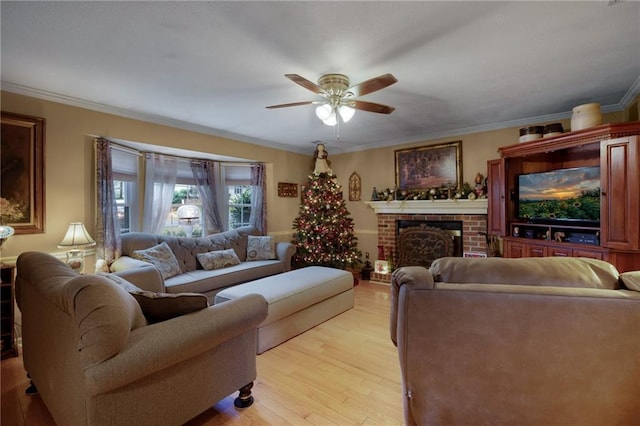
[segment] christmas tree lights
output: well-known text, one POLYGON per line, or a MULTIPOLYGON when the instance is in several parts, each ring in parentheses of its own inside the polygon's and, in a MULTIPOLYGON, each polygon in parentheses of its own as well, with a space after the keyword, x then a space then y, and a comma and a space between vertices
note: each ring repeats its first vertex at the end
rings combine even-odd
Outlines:
POLYGON ((297 249, 293 259, 293 266, 298 267, 314 265, 326 266, 344 269, 348 266, 353 266, 361 262, 361 253, 357 247, 357 239, 353 233, 353 222, 344 200, 341 186, 334 175, 330 173, 313 173, 308 177, 308 181, 303 193, 303 201, 300 207, 298 216, 293 223, 293 243, 297 249))

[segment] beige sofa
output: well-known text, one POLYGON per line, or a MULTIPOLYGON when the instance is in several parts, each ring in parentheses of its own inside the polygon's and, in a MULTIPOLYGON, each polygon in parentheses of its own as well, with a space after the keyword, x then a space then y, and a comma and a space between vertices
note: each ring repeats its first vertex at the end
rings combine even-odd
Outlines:
POLYGON ((397 345, 402 376, 406 424, 433 425, 491 424, 496 425, 636 425, 640 416, 640 271, 619 275, 615 267, 605 262, 590 259, 545 258, 501 259, 440 258, 429 268, 409 266, 393 271, 392 282, 391 338, 397 345))
POLYGON ((140 287, 149 291, 175 293, 190 292, 205 294, 212 304, 216 293, 231 286, 288 271, 291 269, 291 259, 296 250, 293 244, 285 242, 275 242, 275 259, 255 260, 247 260, 247 246, 249 236, 260 236, 255 227, 248 226, 200 238, 175 237, 145 233, 130 233, 122 235, 122 255, 110 267, 111 271, 140 287), (148 249, 165 241, 175 256, 181 270, 179 274, 164 279, 153 266, 146 262, 131 257, 134 251, 148 249), (225 249, 233 249, 241 263, 236 265, 214 270, 205 270, 197 258, 197 254, 225 249))
POLYGON ((23 350, 24 366, 57 425, 181 425, 209 408, 219 400, 242 388, 238 405, 246 405, 251 402, 250 387, 256 376, 256 328, 267 316, 267 304, 262 296, 250 295, 216 306, 205 307, 190 313, 149 325, 136 299, 115 281, 123 281, 109 275, 78 275, 61 261, 46 253, 28 252, 20 255, 17 261, 16 295, 23 322, 23 350))

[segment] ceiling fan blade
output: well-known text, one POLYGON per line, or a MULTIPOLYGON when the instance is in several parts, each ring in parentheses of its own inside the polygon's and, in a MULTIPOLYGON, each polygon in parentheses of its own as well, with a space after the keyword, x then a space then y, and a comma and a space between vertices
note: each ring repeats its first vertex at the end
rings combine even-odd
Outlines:
POLYGON ((356 109, 363 110, 365 111, 384 114, 391 114, 396 108, 385 105, 365 101, 355 100, 348 102, 356 109))
POLYGON ((270 109, 281 108, 299 106, 314 104, 316 102, 312 101, 303 101, 301 102, 289 103, 276 105, 266 106, 266 108, 270 109))
POLYGON ((305 78, 299 75, 295 74, 285 74, 285 77, 289 79, 295 83, 313 92, 318 94, 322 94, 326 93, 324 89, 316 84, 305 78))
POLYGON ((388 73, 383 75, 367 80, 351 87, 352 88, 347 89, 354 94, 354 97, 359 97, 379 90, 389 86, 397 82, 398 81, 392 74, 388 73))

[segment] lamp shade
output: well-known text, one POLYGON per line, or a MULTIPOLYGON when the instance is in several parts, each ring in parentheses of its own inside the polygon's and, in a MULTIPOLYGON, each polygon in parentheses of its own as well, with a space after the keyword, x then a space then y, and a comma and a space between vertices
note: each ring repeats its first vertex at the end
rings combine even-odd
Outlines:
POLYGON ((176 212, 179 219, 197 219, 200 215, 200 209, 196 205, 190 204, 186 204, 179 207, 176 212))
POLYGON ((6 225, 1 225, 0 228, 0 240, 2 240, 10 237, 15 234, 15 230, 13 227, 6 225))
POLYGON ((355 113, 355 109, 349 106, 343 105, 341 105, 338 109, 341 117, 344 122, 348 122, 352 118, 355 113))
POLYGON ((318 118, 322 121, 324 121, 328 119, 332 113, 332 107, 328 104, 321 104, 323 105, 319 105, 316 109, 316 114, 318 118))
POLYGON ((14 235, 15 231, 16 230, 12 227, 7 225, 0 225, 0 246, 2 245, 4 241, 13 235, 14 235))
POLYGON ((70 223, 70 224, 64 237, 58 245, 59 248, 81 247, 92 246, 96 244, 95 240, 90 236, 85 227, 83 223, 79 222, 70 223))

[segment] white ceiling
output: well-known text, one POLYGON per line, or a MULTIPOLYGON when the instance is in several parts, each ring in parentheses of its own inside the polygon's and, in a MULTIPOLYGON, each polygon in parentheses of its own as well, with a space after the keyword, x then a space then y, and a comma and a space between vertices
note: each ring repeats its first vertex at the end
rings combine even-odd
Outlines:
POLYGON ((1 77, 4 90, 307 154, 313 150, 309 142, 323 140, 334 154, 486 130, 569 118, 573 106, 598 101, 606 112, 623 109, 640 93, 640 2, 627 1, 555 2, 397 2, 268 1, 190 2, 1 2, 1 77), (361 99, 397 107, 391 116, 358 111, 352 120, 340 128, 340 139, 315 117, 313 106, 268 110, 266 105, 318 99, 316 95, 286 79, 284 73, 297 73, 315 82, 322 73, 346 73, 354 84, 385 73, 393 73, 399 82, 361 99))

